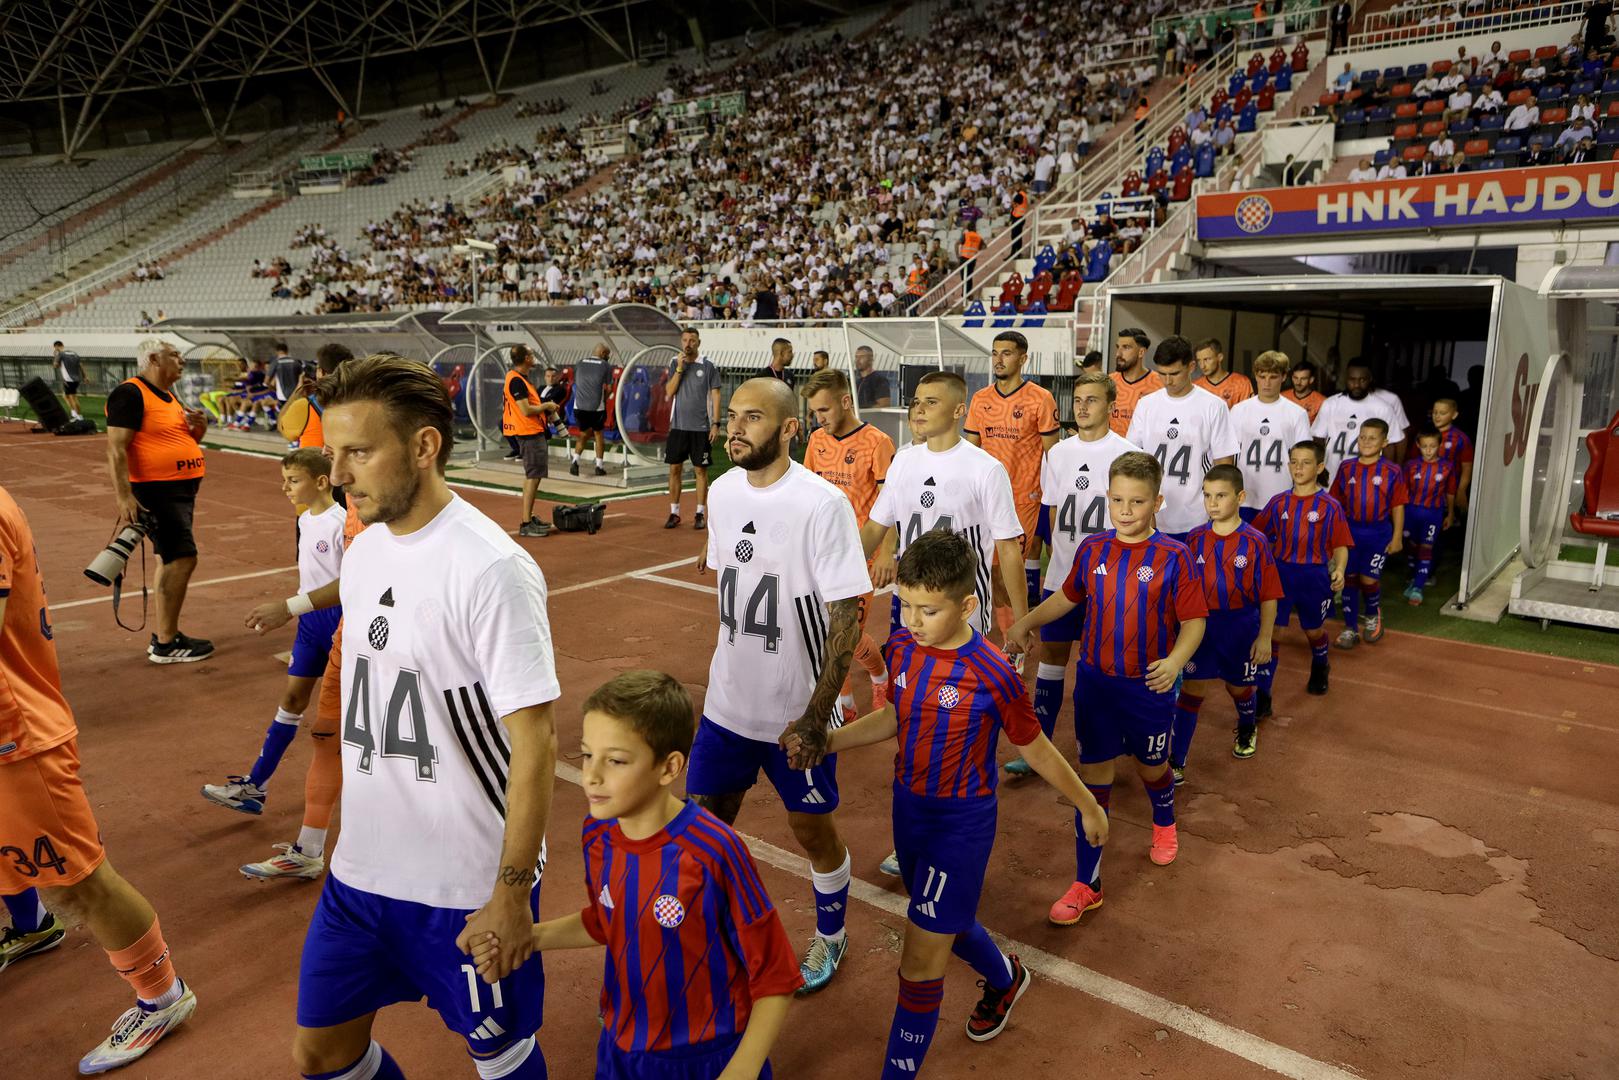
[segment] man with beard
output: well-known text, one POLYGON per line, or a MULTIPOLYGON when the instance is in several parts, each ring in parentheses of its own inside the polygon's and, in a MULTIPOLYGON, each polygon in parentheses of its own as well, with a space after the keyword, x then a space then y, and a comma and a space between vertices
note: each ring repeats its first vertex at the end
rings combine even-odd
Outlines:
POLYGON ((343 650, 343 831, 302 952, 294 1058, 303 1075, 388 1080, 404 1074, 371 1035, 377 1010, 426 996, 447 1026, 464 1037, 483 1077, 534 1080, 546 1074, 533 1034, 540 1025, 544 983, 540 962, 530 958, 556 752, 552 705, 558 696, 543 579, 532 559, 501 528, 450 491, 443 477, 453 438, 453 407, 442 382, 429 367, 400 357, 382 354, 344 364, 317 384, 333 472, 362 523, 384 525, 356 536, 341 581, 249 617, 258 629, 340 600, 346 614, 366 629, 343 650), (491 933, 500 948, 483 990, 466 982, 469 942, 491 933))
POLYGON ((1122 437, 1127 435, 1136 405, 1142 397, 1163 388, 1163 381, 1157 373, 1146 368, 1147 350, 1151 341, 1145 331, 1139 328, 1126 328, 1118 331, 1114 359, 1114 369, 1111 375, 1116 385, 1116 393, 1110 416, 1110 429, 1122 437))
POLYGON ((1311 423, 1313 424, 1326 398, 1316 388, 1316 372, 1314 364, 1304 358, 1294 363, 1289 373, 1289 386, 1283 392, 1283 397, 1305 409, 1311 423))
POLYGON ((847 951, 845 921, 851 860, 832 817, 839 803, 835 757, 825 753, 831 727, 838 722, 838 696, 860 635, 859 602, 872 589, 852 504, 840 489, 790 459, 787 449, 801 428, 794 394, 783 382, 761 376, 747 381, 733 394, 727 410, 728 454, 735 467, 715 481, 707 547, 696 570, 717 572, 720 624, 702 716, 690 756, 687 792, 728 825, 735 821, 743 799, 762 770, 783 801, 791 829, 811 862, 818 926, 801 966, 806 994, 826 986, 847 951), (800 768, 791 768, 782 744, 790 733, 806 748, 800 768))
POLYGON ((1325 467, 1329 477, 1336 477, 1341 462, 1357 455, 1357 441, 1364 421, 1375 418, 1382 420, 1388 426, 1388 445, 1382 454, 1399 463, 1409 421, 1400 400, 1390 392, 1375 388, 1369 366, 1358 361, 1350 364, 1345 373, 1345 391, 1327 398, 1323 403, 1313 423, 1312 436, 1326 441, 1325 467))
MULTIPOLYGON (((1024 532, 1023 566, 1027 585, 1027 607, 1040 603, 1040 540, 1036 528, 1041 500, 1041 472, 1043 456, 1061 437, 1054 396, 1046 389, 1020 375, 1028 359, 1027 337, 1015 331, 1003 331, 993 339, 991 358, 994 382, 972 395, 962 436, 1001 462, 1011 480, 1015 507, 1024 532)), ((1003 629, 1012 622, 1009 603, 996 578, 995 612, 1003 629)))

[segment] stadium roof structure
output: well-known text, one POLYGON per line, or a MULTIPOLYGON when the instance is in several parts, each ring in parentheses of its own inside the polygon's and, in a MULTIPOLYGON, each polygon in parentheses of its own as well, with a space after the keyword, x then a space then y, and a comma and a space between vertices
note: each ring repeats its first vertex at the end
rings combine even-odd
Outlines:
POLYGON ((309 70, 349 114, 358 111, 325 70, 336 65, 360 64, 361 88, 366 61, 465 42, 473 43, 491 90, 501 86, 518 32, 570 20, 581 23, 629 62, 641 53, 629 11, 648 0, 289 0, 148 0, 140 5, 124 0, 0 0, 0 103, 58 100, 67 156, 79 148, 117 95, 133 91, 192 88, 210 125, 222 135, 248 81, 257 76, 309 70), (202 90, 203 83, 236 83, 230 105, 218 122, 202 90))
POLYGON ((285 341, 293 354, 309 360, 320 345, 332 341, 347 345, 358 354, 390 351, 432 362, 454 347, 470 348, 474 343, 474 333, 466 327, 442 324, 445 311, 413 311, 400 313, 368 313, 248 317, 173 317, 154 324, 152 332, 168 332, 199 346, 218 346, 246 359, 268 359, 274 342, 285 341))

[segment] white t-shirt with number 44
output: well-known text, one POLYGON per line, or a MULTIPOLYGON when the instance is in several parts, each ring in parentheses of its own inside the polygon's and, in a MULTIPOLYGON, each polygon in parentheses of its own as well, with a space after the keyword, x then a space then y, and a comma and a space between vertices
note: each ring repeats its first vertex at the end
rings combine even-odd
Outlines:
POLYGON ((1078 545, 1089 536, 1111 528, 1107 499, 1109 470, 1114 460, 1126 452, 1139 452, 1139 447, 1109 430, 1098 440, 1086 441, 1079 437, 1063 439, 1047 451, 1043 460, 1041 479, 1042 501, 1049 509, 1050 539, 1051 552, 1043 587, 1053 592, 1061 590, 1071 572, 1078 545))
POLYGON ((1161 491, 1165 501, 1157 516, 1157 527, 1164 532, 1181 536, 1207 520, 1202 498, 1202 479, 1217 458, 1236 456, 1238 447, 1224 400, 1194 384, 1184 396, 1172 397, 1163 389, 1148 394, 1137 403, 1126 438, 1157 458, 1164 469, 1161 491))
POLYGON ((1309 416, 1304 408, 1282 397, 1267 405, 1254 397, 1240 402, 1230 410, 1230 419, 1239 447, 1236 464, 1243 473, 1245 491, 1243 506, 1262 509, 1276 495, 1291 489, 1292 484, 1288 466, 1290 448, 1311 438, 1309 416))

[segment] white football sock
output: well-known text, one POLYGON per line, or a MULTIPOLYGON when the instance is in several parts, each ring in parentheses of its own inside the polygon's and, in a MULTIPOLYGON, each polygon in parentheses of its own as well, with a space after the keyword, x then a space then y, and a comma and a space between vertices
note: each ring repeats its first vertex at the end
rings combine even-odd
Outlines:
POLYGON ((302 825, 298 839, 295 845, 299 852, 312 858, 322 857, 327 833, 327 829, 320 829, 302 825))

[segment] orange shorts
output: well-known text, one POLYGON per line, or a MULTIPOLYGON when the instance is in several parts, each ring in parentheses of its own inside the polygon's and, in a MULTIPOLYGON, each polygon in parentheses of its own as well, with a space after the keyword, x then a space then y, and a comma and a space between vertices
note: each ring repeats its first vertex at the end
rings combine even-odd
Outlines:
POLYGON ((333 635, 327 667, 322 677, 317 705, 316 720, 311 729, 311 733, 331 734, 340 729, 341 719, 342 620, 341 618, 333 635))
POLYGON ((0 894, 11 895, 33 888, 50 888, 79 884, 106 859, 98 827, 79 775, 76 738, 17 762, 0 765, 0 894))
POLYGON ((1017 503, 1015 507, 1018 517, 1023 528, 1023 548, 1025 560, 1039 558, 1042 542, 1037 532, 1040 504, 1038 500, 1031 503, 1017 503))

